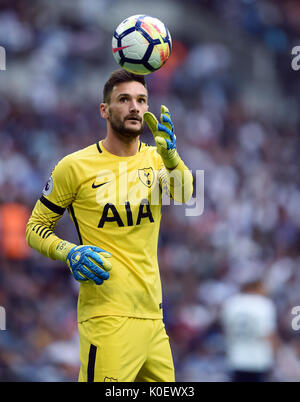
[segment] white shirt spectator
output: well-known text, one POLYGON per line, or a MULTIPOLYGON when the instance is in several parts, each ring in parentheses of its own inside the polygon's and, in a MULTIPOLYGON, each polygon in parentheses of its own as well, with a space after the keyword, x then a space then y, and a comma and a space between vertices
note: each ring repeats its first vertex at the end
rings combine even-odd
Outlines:
POLYGON ((265 372, 271 369, 274 359, 272 342, 267 338, 276 330, 276 313, 274 305, 272 301, 263 295, 245 293, 232 296, 226 300, 221 313, 221 319, 224 326, 224 330, 226 339, 228 361, 231 370, 235 371, 258 372, 265 372))

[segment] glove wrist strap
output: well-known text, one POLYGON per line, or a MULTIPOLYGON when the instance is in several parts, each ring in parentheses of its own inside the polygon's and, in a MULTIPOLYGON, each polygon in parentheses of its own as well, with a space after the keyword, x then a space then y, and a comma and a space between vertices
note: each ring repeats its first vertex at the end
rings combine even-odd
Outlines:
POLYGON ((69 252, 72 248, 76 246, 76 245, 67 241, 63 240, 58 245, 55 252, 55 256, 57 260, 60 260, 66 262, 67 256, 69 252))

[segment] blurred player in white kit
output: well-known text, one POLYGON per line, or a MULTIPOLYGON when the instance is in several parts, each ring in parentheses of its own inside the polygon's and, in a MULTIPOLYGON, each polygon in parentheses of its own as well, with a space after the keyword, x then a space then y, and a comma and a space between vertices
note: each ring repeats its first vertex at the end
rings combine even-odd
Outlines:
POLYGON ((224 304, 221 313, 221 319, 225 336, 226 348, 229 368, 232 382, 265 382, 269 380, 269 376, 274 362, 276 347, 276 311, 275 306, 271 299, 266 296, 263 284, 260 278, 255 278, 247 281, 242 285, 241 292, 227 299, 224 304))

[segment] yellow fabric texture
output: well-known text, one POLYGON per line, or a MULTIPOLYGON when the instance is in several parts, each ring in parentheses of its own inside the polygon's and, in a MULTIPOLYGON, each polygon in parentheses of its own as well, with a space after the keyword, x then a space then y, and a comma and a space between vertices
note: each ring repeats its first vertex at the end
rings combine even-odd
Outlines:
POLYGON ((156 320, 142 319, 127 317, 96 317, 78 324, 80 338, 79 351, 81 363, 81 367, 79 377, 79 382, 174 382, 174 372, 173 361, 168 337, 162 320, 156 320))

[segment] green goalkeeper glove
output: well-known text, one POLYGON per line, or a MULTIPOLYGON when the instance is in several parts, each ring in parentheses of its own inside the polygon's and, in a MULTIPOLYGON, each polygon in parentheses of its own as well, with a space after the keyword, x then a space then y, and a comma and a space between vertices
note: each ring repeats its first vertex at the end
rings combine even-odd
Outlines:
POLYGON ((156 144, 157 150, 161 157, 165 166, 170 170, 176 168, 180 160, 180 158, 176 150, 176 137, 174 131, 174 126, 168 108, 162 104, 161 109, 161 117, 160 119, 161 123, 158 122, 156 118, 153 114, 149 112, 145 112, 144 116, 144 120, 148 126, 152 133, 156 144))

